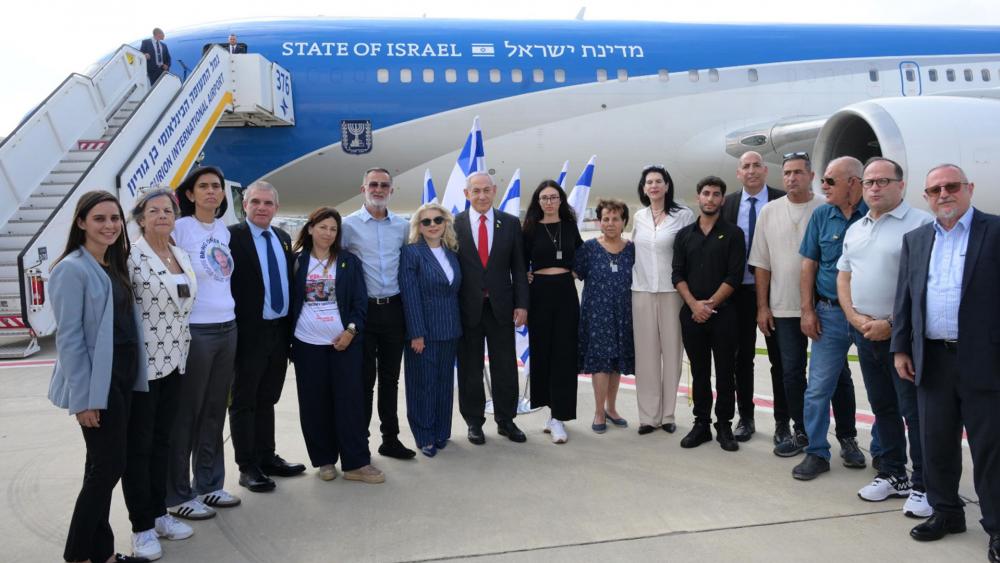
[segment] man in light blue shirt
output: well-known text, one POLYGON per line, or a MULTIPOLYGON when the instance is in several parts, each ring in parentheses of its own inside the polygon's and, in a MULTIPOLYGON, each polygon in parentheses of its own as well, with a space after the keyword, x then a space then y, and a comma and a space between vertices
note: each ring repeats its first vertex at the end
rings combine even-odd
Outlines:
POLYGON ((405 243, 409 227, 408 221, 390 212, 388 206, 393 189, 391 174, 385 168, 372 168, 365 172, 361 188, 364 204, 362 208, 343 219, 342 246, 361 260, 369 299, 364 333, 363 370, 366 389, 366 410, 369 425, 371 420, 376 380, 378 384, 378 411, 381 425, 382 443, 378 451, 382 455, 399 459, 412 459, 416 452, 405 447, 398 439, 399 429, 397 410, 398 383, 405 337, 405 324, 398 280, 400 253, 405 243))

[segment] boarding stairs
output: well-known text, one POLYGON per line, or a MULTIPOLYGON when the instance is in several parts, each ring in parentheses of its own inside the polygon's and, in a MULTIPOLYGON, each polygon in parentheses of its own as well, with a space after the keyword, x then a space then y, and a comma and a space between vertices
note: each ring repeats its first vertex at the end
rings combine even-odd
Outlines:
POLYGON ((195 163, 215 126, 294 126, 290 73, 259 55, 230 55, 217 46, 206 52, 186 82, 167 72, 153 86, 148 83, 145 58, 137 49, 126 45, 120 48, 91 75, 72 74, 0 144, 0 358, 25 357, 39 350, 37 338, 55 332, 55 321, 46 289, 52 263, 63 252, 79 195, 100 188, 117 194, 127 214, 140 190, 155 185, 175 187, 195 163))

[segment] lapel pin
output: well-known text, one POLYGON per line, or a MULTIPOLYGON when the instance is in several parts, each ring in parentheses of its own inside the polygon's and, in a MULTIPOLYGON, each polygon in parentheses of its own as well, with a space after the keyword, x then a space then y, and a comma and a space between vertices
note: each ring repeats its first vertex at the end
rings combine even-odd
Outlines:
POLYGON ((718 237, 719 240, 720 238, 720 240, 724 238, 724 234, 720 234, 718 237))

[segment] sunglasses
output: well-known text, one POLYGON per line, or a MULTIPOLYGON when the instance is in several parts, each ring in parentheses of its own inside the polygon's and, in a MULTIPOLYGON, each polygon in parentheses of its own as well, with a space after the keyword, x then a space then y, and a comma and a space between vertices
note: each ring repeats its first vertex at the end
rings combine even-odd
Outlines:
MULTIPOLYGON (((825 184, 833 188, 836 184, 835 178, 827 177, 821 177, 819 181, 821 185, 825 184)), ((859 178, 855 176, 851 176, 847 178, 848 182, 850 179, 859 178)))
POLYGON ((437 216, 433 218, 425 218, 420 220, 420 224, 425 227, 431 226, 432 224, 437 225, 443 224, 445 220, 443 216, 437 216))
POLYGON ((804 160, 810 163, 810 156, 808 152, 802 151, 798 151, 784 154, 782 164, 783 164, 791 160, 804 160))
POLYGON ((375 189, 379 188, 383 189, 387 189, 391 188, 391 183, 387 182, 380 182, 372 181, 367 184, 368 189, 375 189))
POLYGON ((958 182, 953 182, 940 185, 932 186, 927 188, 924 190, 927 195, 931 197, 938 197, 942 191, 945 191, 949 194, 956 194, 968 183, 958 182))

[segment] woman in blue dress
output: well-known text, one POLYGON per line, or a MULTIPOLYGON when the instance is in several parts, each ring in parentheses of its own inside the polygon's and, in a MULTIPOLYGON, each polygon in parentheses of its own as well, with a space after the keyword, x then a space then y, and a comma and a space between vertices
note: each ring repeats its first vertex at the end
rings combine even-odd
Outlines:
POLYGON ((595 414, 591 429, 598 433, 605 433, 608 421, 617 426, 626 427, 628 422, 617 413, 615 405, 621 374, 634 373, 635 356, 632 326, 631 278, 635 257, 634 244, 620 237, 628 221, 629 210, 625 203, 616 199, 600 199, 596 211, 602 235, 587 241, 577 251, 574 270, 577 278, 584 282, 581 304, 579 331, 579 367, 581 373, 591 373, 595 399, 595 414))

